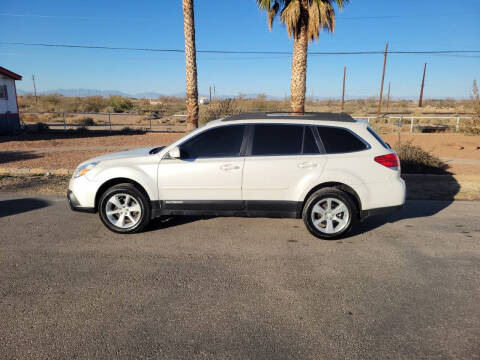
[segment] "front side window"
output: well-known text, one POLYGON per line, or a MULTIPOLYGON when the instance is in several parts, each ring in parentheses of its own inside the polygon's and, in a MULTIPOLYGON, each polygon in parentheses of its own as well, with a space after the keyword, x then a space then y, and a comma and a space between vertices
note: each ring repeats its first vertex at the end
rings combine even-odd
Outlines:
POLYGON ((188 140, 180 146, 182 158, 196 159, 197 158, 228 157, 236 157, 240 155, 241 148, 245 129, 245 125, 236 125, 232 126, 223 126, 207 130, 188 140))
POLYGON ((319 126, 317 128, 322 142, 324 146, 325 150, 327 154, 346 153, 359 151, 367 149, 367 145, 355 135, 346 129, 342 128, 334 127, 327 127, 319 126))

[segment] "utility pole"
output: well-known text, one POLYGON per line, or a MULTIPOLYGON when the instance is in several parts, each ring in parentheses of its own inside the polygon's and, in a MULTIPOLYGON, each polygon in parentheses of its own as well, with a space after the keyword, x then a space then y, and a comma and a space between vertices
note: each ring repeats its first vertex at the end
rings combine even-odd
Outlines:
POLYGON ((344 67, 343 82, 342 99, 341 105, 341 109, 342 113, 344 111, 345 95, 345 89, 346 73, 346 66, 344 67))
POLYGON ((34 75, 32 75, 32 78, 34 90, 35 102, 38 103, 37 94, 36 88, 35 79, 34 75))
POLYGON ((387 103, 387 113, 389 110, 390 100, 390 96, 391 82, 389 82, 388 90, 387 103))
POLYGON ((209 101, 211 104, 212 98, 212 88, 210 85, 209 90, 209 101))
POLYGON ((384 56, 384 60, 383 71, 382 76, 380 93, 379 97, 379 101, 377 111, 377 117, 380 116, 381 110, 382 100, 383 96, 383 92, 385 73, 387 60, 388 48, 388 43, 386 43, 385 51, 384 56))
POLYGON ((426 71, 427 63, 425 63, 424 68, 422 82, 421 84, 421 88, 419 102, 418 106, 421 107, 423 106, 423 99, 424 87, 426 71))
POLYGON ((216 88, 214 84, 213 86, 213 90, 214 96, 213 94, 215 100, 216 98, 216 88))

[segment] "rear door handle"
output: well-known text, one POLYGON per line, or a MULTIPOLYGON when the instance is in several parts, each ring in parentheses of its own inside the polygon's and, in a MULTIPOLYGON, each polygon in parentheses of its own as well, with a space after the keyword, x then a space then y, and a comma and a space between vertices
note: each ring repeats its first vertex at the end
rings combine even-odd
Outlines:
POLYGON ((317 167, 317 164, 312 162, 302 162, 297 164, 297 166, 300 168, 304 168, 308 169, 309 168, 313 168, 317 167))
POLYGON ((235 171, 240 169, 240 166, 232 164, 224 164, 220 166, 220 169, 223 171, 235 171))

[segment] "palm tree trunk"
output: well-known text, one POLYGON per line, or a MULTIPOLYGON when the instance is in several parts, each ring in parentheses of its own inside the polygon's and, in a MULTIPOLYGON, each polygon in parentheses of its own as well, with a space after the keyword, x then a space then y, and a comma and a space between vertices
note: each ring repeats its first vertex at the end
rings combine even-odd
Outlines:
POLYGON ((187 118, 187 131, 190 131, 198 127, 198 116, 199 110, 198 99, 197 74, 196 57, 195 36, 194 13, 194 5, 193 0, 182 0, 182 3, 184 15, 184 30, 185 44, 186 74, 186 96, 187 118))
POLYGON ((304 5, 302 0, 300 28, 296 36, 294 36, 294 43, 292 60, 291 79, 291 110, 295 113, 304 113, 305 107, 306 81, 307 62, 308 44, 307 30, 308 18, 308 5, 304 5))

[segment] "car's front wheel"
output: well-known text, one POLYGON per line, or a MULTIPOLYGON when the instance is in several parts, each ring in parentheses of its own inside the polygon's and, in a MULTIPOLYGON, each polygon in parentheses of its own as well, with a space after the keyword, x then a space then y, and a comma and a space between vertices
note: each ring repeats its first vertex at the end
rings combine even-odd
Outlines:
POLYGON ((98 206, 99 215, 103 223, 111 230, 118 233, 134 233, 139 232, 150 222, 150 208, 148 199, 146 195, 132 184, 125 183, 113 186, 105 191, 100 198, 98 206))
POLYGON ((303 211, 303 220, 308 230, 315 236, 322 239, 333 239, 338 238, 346 234, 351 228, 353 224, 357 219, 357 210, 355 204, 349 195, 342 191, 335 188, 325 188, 317 191, 308 198, 303 211))

